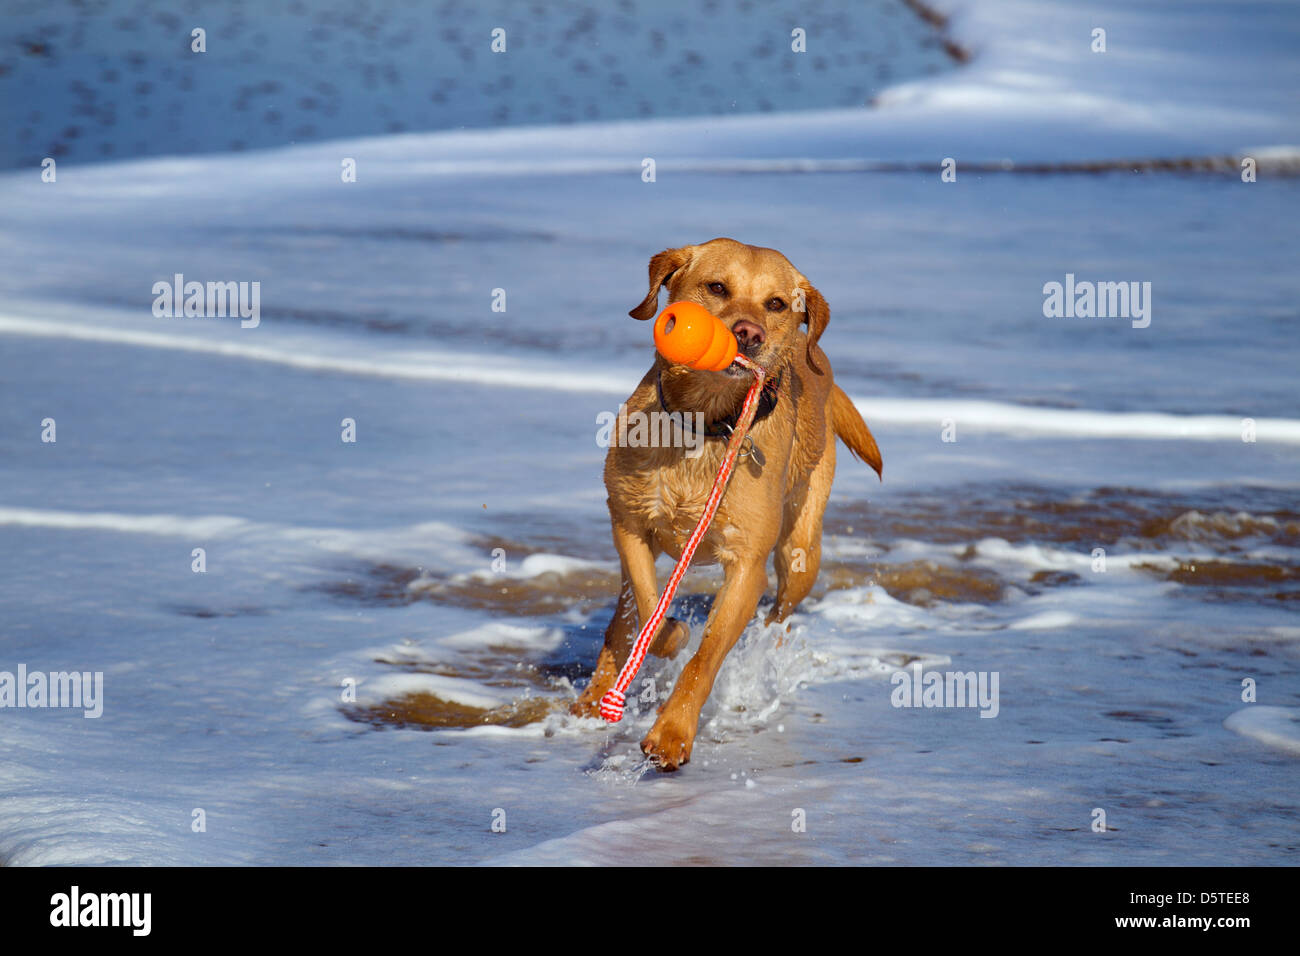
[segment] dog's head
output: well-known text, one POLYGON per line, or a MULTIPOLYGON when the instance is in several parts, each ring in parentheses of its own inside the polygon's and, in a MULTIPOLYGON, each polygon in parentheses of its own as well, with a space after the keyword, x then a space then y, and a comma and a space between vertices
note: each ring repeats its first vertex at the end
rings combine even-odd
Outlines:
MULTIPOLYGON (((665 250, 655 255, 649 262, 649 290, 643 301, 628 313, 641 321, 653 318, 658 310, 658 292, 666 284, 670 302, 692 301, 704 306, 733 331, 743 355, 772 372, 793 358, 800 347, 805 349, 807 365, 821 375, 814 356, 817 341, 829 322, 829 307, 817 289, 779 251, 743 244, 728 238, 718 238, 702 244, 665 250), (807 324, 806 340, 800 333, 800 326, 807 324)), ((726 372, 701 374, 744 375, 736 365, 726 372)))

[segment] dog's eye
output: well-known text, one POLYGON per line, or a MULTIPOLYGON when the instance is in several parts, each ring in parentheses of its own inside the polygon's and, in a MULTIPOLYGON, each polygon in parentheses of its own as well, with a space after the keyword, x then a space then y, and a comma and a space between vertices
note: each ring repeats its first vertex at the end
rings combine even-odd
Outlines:
POLYGON ((768 311, 777 312, 783 311, 786 307, 786 303, 779 297, 773 297, 767 301, 765 305, 768 311))
POLYGON ((718 296, 725 296, 727 292, 726 286, 720 282, 709 282, 708 287, 709 291, 718 296))

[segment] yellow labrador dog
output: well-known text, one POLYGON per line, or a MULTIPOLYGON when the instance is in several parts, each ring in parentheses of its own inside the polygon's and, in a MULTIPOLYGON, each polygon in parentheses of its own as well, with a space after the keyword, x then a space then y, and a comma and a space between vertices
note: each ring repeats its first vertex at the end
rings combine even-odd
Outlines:
MULTIPOLYGON (((782 622, 811 590, 819 570, 823 512, 832 486, 837 435, 854 455, 881 473, 882 461, 875 440, 848 396, 833 383, 830 366, 817 341, 829 322, 829 308, 819 291, 779 252, 720 237, 706 243, 661 251, 649 261, 649 293, 629 314, 643 321, 657 314, 660 286, 668 285, 670 302, 689 300, 706 307, 732 330, 744 355, 767 370, 768 382, 751 435, 757 451, 739 461, 713 523, 697 550, 695 563, 721 563, 726 580, 714 601, 698 651, 685 668, 640 748, 662 768, 671 771, 689 760, 700 714, 723 660, 753 616, 768 582, 766 562, 774 554, 778 590, 766 623, 782 622)), ((651 616, 658 600, 655 559, 663 551, 676 560, 699 520, 725 450, 729 426, 734 423, 752 378, 736 364, 724 372, 698 371, 669 363, 659 355, 620 413, 701 412, 706 436, 677 447, 631 447, 611 440, 604 471, 614 541, 622 563, 622 585, 593 678, 572 709, 575 714, 598 717, 600 699, 614 683, 643 621, 651 616)), ((689 640, 689 628, 679 620, 666 618, 651 647, 651 653, 670 658, 689 640)), ((684 428, 702 419, 687 414, 684 428)))

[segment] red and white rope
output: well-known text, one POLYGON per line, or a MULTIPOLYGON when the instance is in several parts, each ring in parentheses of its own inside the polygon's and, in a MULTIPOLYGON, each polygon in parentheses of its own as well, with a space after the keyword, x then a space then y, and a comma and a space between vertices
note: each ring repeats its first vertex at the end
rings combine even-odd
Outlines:
POLYGON ((694 552, 713 520, 742 446, 756 414, 765 378, 765 370, 738 354, 735 361, 754 373, 755 379, 748 392, 700 520, 687 542, 652 615, 642 627, 632 649, 613 686, 601 699, 599 706, 601 716, 609 723, 621 721, 626 701, 625 692, 634 679, 674 597, 677 588, 693 557, 694 552))

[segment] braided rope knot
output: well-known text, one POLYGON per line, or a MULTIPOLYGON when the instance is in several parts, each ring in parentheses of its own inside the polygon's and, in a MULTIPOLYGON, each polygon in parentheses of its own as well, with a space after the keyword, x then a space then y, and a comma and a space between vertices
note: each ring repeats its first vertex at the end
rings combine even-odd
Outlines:
POLYGON ((625 695, 617 689, 610 689, 600 700, 599 709, 601 717, 607 722, 614 723, 622 720, 625 704, 625 695))

